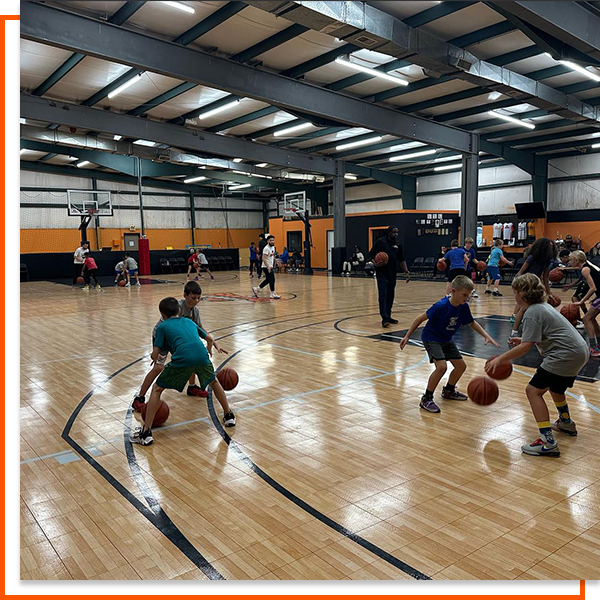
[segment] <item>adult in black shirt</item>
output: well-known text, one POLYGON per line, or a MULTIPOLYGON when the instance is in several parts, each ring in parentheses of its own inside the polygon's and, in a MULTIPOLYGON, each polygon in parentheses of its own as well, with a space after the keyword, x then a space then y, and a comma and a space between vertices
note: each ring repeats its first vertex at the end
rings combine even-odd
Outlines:
POLYGON ((398 241, 398 228, 391 226, 387 229, 385 236, 378 239, 371 250, 369 255, 373 258, 380 252, 385 252, 388 256, 388 264, 375 268, 378 290, 380 314, 382 318, 382 326, 387 328, 391 324, 397 324, 398 320, 391 318, 391 312, 395 293, 397 266, 398 261, 407 277, 407 284, 411 276, 405 261, 402 248, 398 241))
POLYGON ((257 253, 257 273, 259 279, 262 275, 262 252, 264 248, 267 244, 266 237, 264 233, 259 234, 259 239, 260 239, 258 248, 257 253))

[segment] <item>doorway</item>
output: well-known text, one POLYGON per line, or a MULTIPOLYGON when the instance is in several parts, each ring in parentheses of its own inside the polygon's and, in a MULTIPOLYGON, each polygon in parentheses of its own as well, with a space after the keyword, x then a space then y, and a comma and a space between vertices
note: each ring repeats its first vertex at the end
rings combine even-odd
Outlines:
POLYGON ((331 272, 332 270, 332 249, 334 245, 334 230, 327 230, 327 270, 331 272))

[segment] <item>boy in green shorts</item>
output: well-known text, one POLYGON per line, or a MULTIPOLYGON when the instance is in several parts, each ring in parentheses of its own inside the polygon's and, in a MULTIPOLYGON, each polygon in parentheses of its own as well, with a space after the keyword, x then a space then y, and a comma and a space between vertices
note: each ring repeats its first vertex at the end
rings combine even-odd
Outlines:
POLYGON ((157 328, 151 358, 154 363, 161 353, 171 352, 171 361, 167 364, 154 385, 147 407, 144 425, 136 430, 130 437, 131 442, 146 446, 153 442, 151 427, 161 399, 161 395, 165 389, 174 389, 181 392, 192 375, 197 375, 202 390, 210 385, 224 412, 224 423, 226 427, 236 426, 235 417, 229 406, 225 392, 216 377, 209 355, 212 351, 213 340, 206 332, 190 319, 180 316, 180 305, 176 298, 170 297, 164 299, 158 304, 163 321, 157 328), (200 337, 207 340, 208 350, 201 341, 200 337))

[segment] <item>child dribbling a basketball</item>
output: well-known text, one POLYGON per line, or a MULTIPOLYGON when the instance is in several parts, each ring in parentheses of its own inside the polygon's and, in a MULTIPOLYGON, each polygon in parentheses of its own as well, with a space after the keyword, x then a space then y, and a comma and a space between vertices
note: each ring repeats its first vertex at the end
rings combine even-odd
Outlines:
POLYGON ((466 364, 452 338, 461 325, 468 325, 485 339, 485 344, 491 343, 498 347, 498 343, 473 319, 467 302, 474 287, 470 278, 462 275, 455 278, 451 283, 451 292, 449 297, 445 297, 433 305, 429 309, 414 320, 405 336, 400 342, 400 348, 404 349, 415 330, 427 320, 427 324, 421 333, 421 339, 428 354, 431 362, 435 364, 435 369, 430 375, 425 392, 421 399, 420 408, 429 412, 436 413, 441 412, 434 400, 434 391, 447 370, 447 361, 451 362, 453 369, 449 376, 447 385, 443 387, 441 396, 445 399, 463 401, 467 400, 467 396, 456 389, 456 385, 466 369, 466 364))
MULTIPOLYGON (((204 330, 197 305, 201 298, 202 291, 200 285, 195 282, 188 282, 184 288, 184 298, 179 300, 180 312, 180 316, 185 317, 192 320, 199 328, 204 330)), ((139 412, 145 403, 145 396, 152 384, 162 372, 164 368, 168 354, 168 352, 160 352, 151 369, 147 374, 138 393, 134 397, 132 406, 135 411, 139 412)), ((190 377, 187 392, 188 396, 207 397, 208 393, 196 384, 196 378, 193 373, 190 377)), ((216 351, 222 353, 226 353, 213 339, 208 333, 208 337, 216 351)), ((152 335, 152 345, 155 346, 156 332, 158 327, 163 321, 162 317, 154 327, 152 335)))
POLYGON ((501 365, 525 355, 535 344, 544 359, 527 386, 525 391, 539 430, 539 437, 534 442, 522 446, 522 453, 534 456, 560 456, 560 451, 554 437, 553 430, 572 436, 577 436, 576 424, 571 419, 565 393, 567 389, 573 386, 576 377, 589 358, 589 351, 583 338, 564 316, 546 303, 546 290, 540 278, 530 272, 513 279, 512 286, 516 303, 524 311, 522 323, 523 330, 522 337, 510 338, 509 343, 514 348, 489 361, 484 369, 489 373, 501 365), (549 391, 560 415, 558 420, 551 425, 548 409, 543 396, 549 391))
POLYGON ((180 316, 180 304, 176 298, 166 297, 158 304, 163 322, 157 327, 151 359, 156 362, 161 353, 171 352, 173 358, 165 367, 154 385, 147 407, 143 426, 136 429, 130 437, 131 442, 145 446, 153 443, 151 426, 160 403, 161 396, 165 389, 174 389, 181 392, 192 375, 198 376, 202 390, 209 384, 224 411, 223 421, 226 427, 236 426, 235 417, 228 403, 225 392, 216 377, 210 357, 214 343, 211 336, 190 319, 180 316), (200 338, 207 340, 208 348, 204 346, 200 338))

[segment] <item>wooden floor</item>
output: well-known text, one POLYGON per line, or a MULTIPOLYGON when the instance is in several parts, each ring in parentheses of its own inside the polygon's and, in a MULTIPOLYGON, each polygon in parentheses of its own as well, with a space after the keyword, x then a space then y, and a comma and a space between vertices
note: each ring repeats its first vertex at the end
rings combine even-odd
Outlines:
MULTIPOLYGON (((530 368, 500 383, 501 398, 489 407, 443 401, 439 416, 417 408, 430 368, 422 349, 411 345, 402 353, 396 345, 368 337, 381 332, 373 279, 282 275, 276 280, 281 301, 251 301, 248 272, 217 274, 216 281, 203 281, 202 321, 231 353, 216 357, 215 366, 225 360, 240 374, 240 385, 229 395, 238 425, 226 433, 212 421, 206 400, 167 391, 164 396, 172 411, 166 428, 155 429, 153 446, 142 448, 125 442, 131 421, 130 402, 149 367, 150 336, 162 297, 182 295, 183 274, 168 277, 173 283, 85 292, 49 282, 21 284, 21 579, 413 579, 600 579, 600 392, 597 384, 577 382, 569 403, 580 432, 577 438, 558 437, 562 455, 559 459, 526 457, 520 453, 520 444, 534 440, 538 433, 524 393, 530 368)), ((395 314, 404 328, 443 293, 443 283, 398 281, 395 314)), ((474 315, 511 314, 513 304, 508 287, 503 299, 484 297, 470 302, 474 315)), ((471 378, 482 373, 483 359, 467 357, 468 370, 459 386, 463 391, 471 378)))

